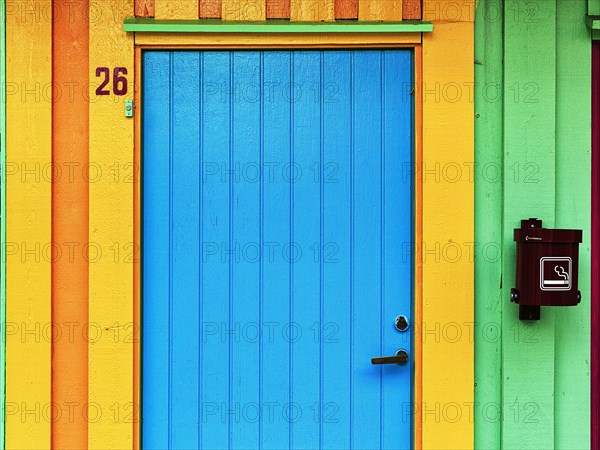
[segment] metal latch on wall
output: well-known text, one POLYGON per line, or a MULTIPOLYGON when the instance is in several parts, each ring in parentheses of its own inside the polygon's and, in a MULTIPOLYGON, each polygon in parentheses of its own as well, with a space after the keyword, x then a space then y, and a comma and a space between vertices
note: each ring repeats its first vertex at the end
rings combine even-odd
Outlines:
POLYGON ((134 104, 132 99, 126 99, 124 105, 125 103, 125 116, 128 117, 133 117, 134 115, 134 104))

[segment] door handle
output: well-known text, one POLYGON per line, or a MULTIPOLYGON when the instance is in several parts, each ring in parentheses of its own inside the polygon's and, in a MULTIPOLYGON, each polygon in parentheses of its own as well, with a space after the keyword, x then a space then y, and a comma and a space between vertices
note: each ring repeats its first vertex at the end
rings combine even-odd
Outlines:
POLYGON ((406 365, 409 360, 409 355, 405 350, 401 349, 396 352, 395 356, 387 356, 375 357, 371 359, 372 364, 391 364, 406 365))

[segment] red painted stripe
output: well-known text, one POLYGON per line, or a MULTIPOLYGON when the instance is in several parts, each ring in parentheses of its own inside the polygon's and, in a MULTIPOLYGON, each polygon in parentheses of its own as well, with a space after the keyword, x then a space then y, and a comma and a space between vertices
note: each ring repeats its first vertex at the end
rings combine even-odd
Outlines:
POLYGON ((421 0, 403 0, 403 4, 402 11, 403 20, 421 20, 422 12, 421 0))
POLYGON ((134 13, 136 17, 154 17, 155 13, 155 0, 135 0, 134 9, 134 13))
POLYGON ((594 41, 592 56, 592 180, 592 202, 591 209, 592 213, 591 270, 591 448, 600 449, 600 333, 600 43, 594 41))
POLYGON ((220 19, 222 14, 222 4, 221 0, 199 0, 199 18, 209 18, 220 19))
POLYGON ((335 19, 358 19, 358 0, 335 0, 334 5, 334 9, 335 19))
POLYGON ((290 19, 290 0, 266 0, 266 19, 290 19))
POLYGON ((52 62, 53 77, 52 134, 52 157, 54 169, 52 187, 52 240, 54 253, 52 263, 52 321, 58 332, 53 333, 52 350, 52 403, 60 408, 62 413, 51 425, 52 448, 63 449, 82 449, 88 446, 88 426, 84 409, 88 402, 88 345, 83 332, 88 323, 88 264, 84 256, 88 244, 89 228, 89 186, 84 174, 89 165, 89 112, 87 98, 89 59, 89 0, 74 3, 69 0, 55 0, 53 5, 52 62), (65 406, 71 409, 65 413, 65 406))

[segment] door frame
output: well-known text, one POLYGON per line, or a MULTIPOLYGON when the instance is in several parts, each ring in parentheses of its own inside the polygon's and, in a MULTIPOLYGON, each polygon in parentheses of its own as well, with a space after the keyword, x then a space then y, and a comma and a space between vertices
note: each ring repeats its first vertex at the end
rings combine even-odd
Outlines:
MULTIPOLYGON (((464 244, 469 245, 473 242, 474 202, 474 188, 472 180, 460 183, 459 189, 466 206, 459 223, 448 223, 446 230, 438 231, 432 218, 431 225, 423 221, 423 210, 433 212, 447 201, 435 193, 439 186, 424 193, 423 174, 427 165, 435 166, 448 161, 447 149, 461 144, 463 153, 456 156, 456 161, 471 162, 473 153, 474 116, 472 100, 444 99, 444 86, 457 82, 439 64, 443 54, 450 61, 453 55, 448 53, 448 47, 458 49, 467 43, 467 48, 473 48, 472 23, 470 32, 458 34, 460 38, 429 46, 420 33, 389 34, 383 33, 370 33, 358 36, 351 33, 328 34, 324 33, 271 35, 258 33, 238 34, 136 33, 134 56, 135 88, 134 147, 133 161, 138 175, 134 180, 133 224, 134 246, 140 252, 133 265, 133 303, 134 325, 140 337, 133 345, 133 403, 141 410, 141 282, 141 205, 142 97, 142 53, 146 50, 264 50, 380 49, 409 48, 414 52, 415 101, 414 106, 414 166, 411 171, 414 189, 414 241, 413 245, 414 277, 414 312, 413 437, 413 448, 436 446, 449 442, 447 433, 439 428, 439 408, 460 408, 461 424, 455 435, 465 448, 473 445, 473 416, 474 343, 473 339, 474 301, 460 306, 449 304, 438 295, 446 284, 435 278, 440 274, 467 272, 460 275, 459 279, 470 280, 456 297, 473 299, 473 262, 446 258, 439 249, 439 244, 445 245, 455 226, 469 239, 464 244), (443 393, 446 388, 436 370, 423 371, 423 351, 425 342, 422 329, 428 333, 433 351, 429 356, 440 364, 444 355, 454 353, 466 358, 454 372, 457 376, 467 380, 466 386, 448 394, 443 393), (470 125, 447 145, 440 145, 445 133, 434 125, 434 120, 456 113, 457 108, 466 111, 465 123, 470 125), (442 101, 432 101, 425 108, 423 94, 427 94, 424 70, 428 70, 430 83, 442 96, 442 101), (461 336, 458 340, 444 337, 442 329, 447 325, 458 326, 461 336), (436 248, 435 263, 423 264, 423 248, 429 249, 435 242, 436 248), (432 301, 423 302, 423 291, 429 292, 432 301), (433 344, 430 330, 433 326, 438 331, 433 344), (429 125, 428 139, 424 141, 424 125, 429 125), (425 58, 425 52, 430 47, 434 50, 430 58, 425 58), (431 273, 424 281, 424 270, 431 266, 431 273), (433 407, 438 409, 435 419, 428 411, 433 407), (448 82, 441 87, 437 77, 448 82), (424 246, 424 231, 430 244, 424 246), (425 148, 428 162, 423 158, 425 148), (440 317, 446 317, 445 322, 440 322, 440 317)), ((140 448, 140 420, 133 420, 133 448, 140 448)), ((473 83, 473 67, 459 68, 458 74, 464 76, 466 83, 473 83)), ((442 416, 446 427, 457 423, 442 416)))

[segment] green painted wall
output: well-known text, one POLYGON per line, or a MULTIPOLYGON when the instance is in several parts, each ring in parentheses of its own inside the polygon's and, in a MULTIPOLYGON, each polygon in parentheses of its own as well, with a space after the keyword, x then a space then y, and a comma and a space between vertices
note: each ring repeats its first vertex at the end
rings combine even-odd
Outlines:
POLYGON ((478 170, 476 182, 476 241, 480 250, 476 260, 476 392, 475 438, 476 448, 589 448, 589 378, 590 244, 591 72, 591 37, 585 23, 588 0, 506 0, 503 4, 497 0, 479 0, 476 19, 476 159, 478 170), (581 306, 571 308, 543 308, 540 322, 519 322, 518 307, 509 301, 509 293, 515 282, 515 247, 512 230, 520 225, 520 219, 538 216, 546 227, 583 228, 585 241, 581 247, 580 286, 583 296, 581 306), (502 86, 503 96, 498 100, 494 86, 502 86), (500 257, 490 249, 502 249, 500 257))

